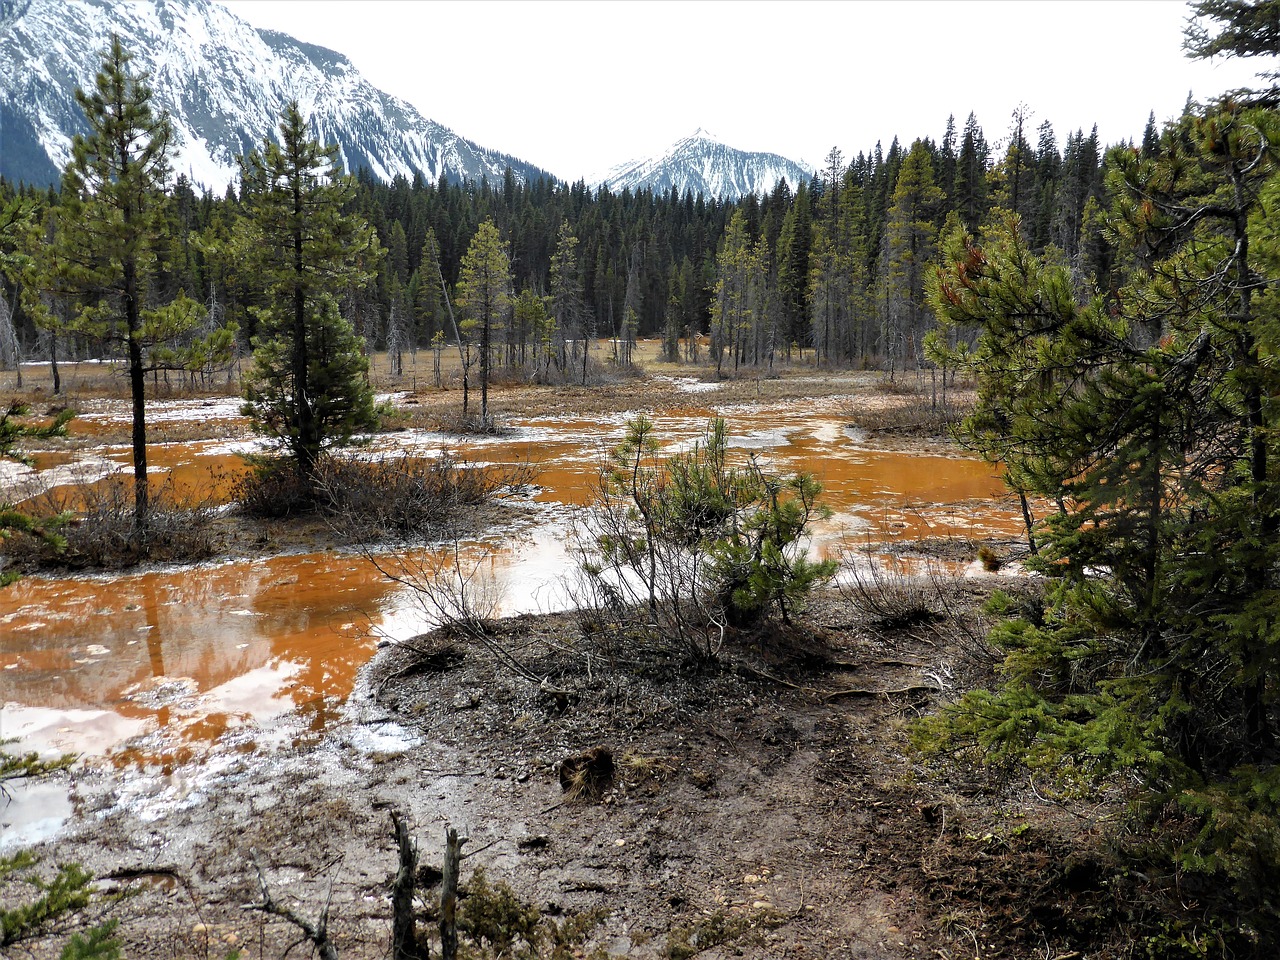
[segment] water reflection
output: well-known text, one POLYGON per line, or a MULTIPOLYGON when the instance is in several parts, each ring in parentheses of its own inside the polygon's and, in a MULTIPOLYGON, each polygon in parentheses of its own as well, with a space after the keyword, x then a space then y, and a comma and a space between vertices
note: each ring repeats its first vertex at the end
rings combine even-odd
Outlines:
POLYGON ((239 727, 301 707, 316 731, 332 718, 374 645, 367 632, 392 586, 361 557, 329 553, 199 567, 178 571, 58 580, 29 577, 10 587, 2 597, 0 666, 3 670, 4 728, 31 749, 107 753, 122 742, 111 734, 128 731, 132 739, 159 732, 142 751, 117 751, 119 762, 183 762, 207 743, 239 727), (61 712, 57 722, 29 713, 31 708, 61 712))
MULTIPOLYGON (((108 577, 27 578, 0 594, 0 733, 20 738, 22 748, 107 755, 118 765, 173 768, 211 749, 253 750, 269 740, 292 743, 320 735, 337 715, 380 635, 402 640, 426 628, 436 611, 413 592, 388 580, 370 561, 356 555, 329 552, 108 577)), ((827 554, 849 540, 946 536, 1018 535, 1020 520, 993 468, 978 461, 867 449, 828 402, 761 409, 695 409, 653 418, 667 452, 685 449, 703 436, 709 415, 731 413, 733 448, 778 470, 810 470, 821 482, 835 515, 815 529, 814 547, 827 554)), ((379 438, 373 452, 399 446, 427 452, 447 446, 473 463, 536 464, 541 512, 534 522, 462 546, 462 558, 476 571, 472 596, 502 614, 562 609, 570 600, 567 510, 590 501, 602 453, 623 438, 624 417, 556 418, 521 420, 508 436, 465 440, 410 432, 379 438)), ((231 481, 244 471, 235 443, 165 443, 152 448, 156 477, 225 501, 231 481)), ((438 564, 434 553, 420 551, 405 558, 421 575, 438 564)), ((127 450, 84 450, 80 460, 123 460, 127 450)), ((75 465, 62 451, 43 461, 53 471, 75 465)))

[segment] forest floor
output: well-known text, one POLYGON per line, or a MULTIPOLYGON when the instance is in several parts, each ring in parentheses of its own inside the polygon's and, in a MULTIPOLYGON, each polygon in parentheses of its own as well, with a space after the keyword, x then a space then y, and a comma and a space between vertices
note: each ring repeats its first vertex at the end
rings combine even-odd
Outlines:
MULTIPOLYGON (((937 618, 897 628, 876 621, 847 589, 823 592, 793 627, 728 638, 714 662, 651 658, 623 665, 588 641, 588 623, 571 613, 489 622, 483 642, 447 629, 383 651, 366 670, 339 727, 279 749, 229 753, 212 763, 143 778, 88 765, 68 775, 76 812, 62 835, 36 849, 47 865, 78 861, 124 898, 95 908, 93 919, 114 916, 129 958, 280 958, 301 935, 289 923, 259 911, 264 878, 273 897, 312 921, 327 908, 329 933, 340 957, 387 957, 391 922, 390 885, 398 864, 390 811, 403 815, 421 848, 419 896, 428 905, 437 894, 446 824, 464 833, 463 892, 480 869, 550 919, 601 910, 590 943, 626 957, 1069 958, 1130 955, 1129 927, 1154 910, 1104 841, 1122 808, 1116 796, 1060 796, 1033 778, 1001 779, 974 767, 925 760, 907 743, 912 721, 992 678, 995 662, 981 637, 980 601, 994 589, 1034 590, 1024 577, 986 576, 933 582, 937 618), (562 786, 565 761, 591 751, 613 761, 590 790, 562 786), (504 666, 513 652, 540 684, 504 666)), ((652 378, 592 389, 522 388, 496 392, 499 411, 651 409, 706 398, 652 378)), ((715 403, 813 394, 819 381, 832 396, 856 395, 861 410, 897 407, 878 374, 729 381, 715 403)), ((934 448, 944 442, 906 419, 883 437, 888 444, 934 448)), ((11 948, 14 956, 57 956, 66 933, 11 948)), ((408 417, 444 417, 441 394, 420 392, 408 417)), ((20 895, 10 883, 0 901, 20 895)))

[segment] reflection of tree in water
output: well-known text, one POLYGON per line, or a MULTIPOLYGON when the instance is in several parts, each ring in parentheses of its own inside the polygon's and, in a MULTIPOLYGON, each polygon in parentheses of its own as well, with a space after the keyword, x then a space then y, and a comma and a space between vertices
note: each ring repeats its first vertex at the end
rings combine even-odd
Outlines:
MULTIPOLYGON (((146 580, 143 585, 143 599, 142 608, 144 612, 146 629, 146 643, 149 656, 152 678, 156 680, 166 676, 163 647, 164 636, 161 628, 159 606, 156 596, 155 584, 153 580, 146 580)), ((170 720, 170 708, 167 702, 162 701, 155 719, 161 728, 167 727, 170 720)))
MULTIPOLYGON (((297 726, 312 736, 334 721, 372 649, 368 626, 395 588, 363 559, 352 555, 322 554, 219 565, 178 572, 80 580, 19 582, 0 595, 0 615, 14 615, 0 639, 0 657, 22 666, 4 673, 7 700, 54 709, 108 710, 128 719, 162 726, 165 757, 198 752, 255 713, 268 714, 274 696, 297 706, 297 726), (262 671, 261 693, 249 682, 231 692, 242 699, 235 705, 193 699, 255 672, 262 671), (76 665, 90 644, 100 644, 110 652, 76 665), (191 683, 152 691, 159 677, 191 683)), ((976 461, 937 459, 856 447, 844 432, 842 415, 796 405, 796 409, 740 413, 743 430, 782 437, 766 454, 781 467, 814 470, 828 486, 824 499, 839 512, 859 513, 874 525, 882 519, 887 490, 895 503, 973 498, 986 502, 992 516, 1019 526, 1021 517, 998 504, 1004 488, 989 466, 976 461)), ((484 459, 545 462, 540 498, 572 503, 585 497, 595 469, 597 444, 618 428, 612 421, 554 420, 542 424, 555 438, 484 446, 484 459)), ((508 557, 512 530, 501 545, 487 547, 490 569, 485 570, 510 604, 536 610, 543 600, 528 589, 564 551, 553 532, 532 534, 532 542, 508 557)), ((706 423, 700 410, 662 419, 674 448, 700 434, 706 423)))
POLYGON ((254 596, 254 610, 263 618, 262 628, 269 637, 273 664, 290 664, 295 668, 285 681, 282 692, 294 705, 303 730, 316 735, 340 718, 342 705, 353 688, 358 670, 368 661, 374 646, 369 625, 378 620, 378 607, 394 586, 364 559, 355 555, 330 555, 278 558, 269 565, 274 579, 254 596))

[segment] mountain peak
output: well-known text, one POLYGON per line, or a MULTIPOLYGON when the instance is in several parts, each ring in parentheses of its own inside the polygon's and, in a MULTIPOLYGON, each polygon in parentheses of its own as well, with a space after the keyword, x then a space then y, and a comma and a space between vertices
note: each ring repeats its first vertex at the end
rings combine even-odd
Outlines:
POLYGON ((655 192, 667 193, 674 188, 678 194, 690 193, 727 200, 737 199, 749 193, 761 195, 772 191, 780 179, 786 179, 794 190, 811 178, 813 172, 801 164, 775 154, 745 151, 731 147, 700 126, 692 136, 678 140, 660 154, 619 164, 588 181, 592 186, 605 186, 612 190, 629 190, 651 189, 655 192))

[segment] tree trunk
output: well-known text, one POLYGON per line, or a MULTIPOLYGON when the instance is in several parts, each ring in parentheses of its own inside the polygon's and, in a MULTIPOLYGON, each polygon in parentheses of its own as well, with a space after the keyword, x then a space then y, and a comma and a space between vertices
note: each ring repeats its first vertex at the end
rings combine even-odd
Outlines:
POLYGON ((125 266, 125 306, 128 335, 128 350, 132 413, 132 432, 131 437, 133 458, 135 507, 132 539, 139 545, 149 519, 149 491, 145 418, 145 376, 141 346, 139 339, 140 317, 135 288, 134 264, 128 262, 125 266))
POLYGON ((59 371, 56 346, 57 340, 55 335, 51 332, 50 335, 50 353, 51 373, 53 384, 53 394, 56 396, 61 394, 61 388, 60 371, 59 371))
POLYGON ((1032 555, 1036 555, 1038 551, 1034 535, 1034 522, 1032 517, 1028 500, 1026 494, 1023 490, 1019 489, 1018 494, 1025 527, 1026 528, 1029 550, 1032 555))
POLYGON ((394 809, 391 816, 396 837, 399 855, 399 865, 392 887, 392 960, 429 960, 417 942, 416 925, 414 914, 415 881, 418 857, 417 852, 409 833, 407 824, 394 809))
POLYGON ((456 828, 446 828, 446 845, 443 869, 440 910, 440 936, 442 960, 457 960, 458 939, 456 911, 462 845, 466 842, 466 838, 459 838, 456 828))
POLYGON ((486 309, 482 330, 481 355, 480 361, 481 369, 481 429, 485 430, 488 426, 488 388, 490 369, 491 326, 490 313, 486 309))

